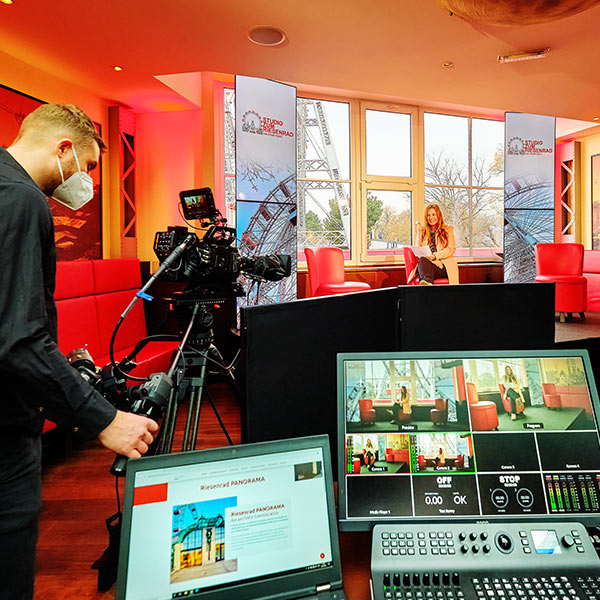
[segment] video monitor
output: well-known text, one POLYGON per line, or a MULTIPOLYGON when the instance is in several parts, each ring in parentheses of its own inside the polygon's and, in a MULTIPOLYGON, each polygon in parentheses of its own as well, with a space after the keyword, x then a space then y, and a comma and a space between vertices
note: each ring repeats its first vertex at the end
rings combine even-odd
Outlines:
POLYGON ((341 530, 367 530, 377 523, 400 520, 458 520, 522 518, 574 518, 597 524, 600 507, 600 442, 597 422, 598 396, 587 351, 578 350, 524 351, 338 354, 337 370, 338 398, 339 517, 341 530))
POLYGON ((217 212, 213 195, 211 188, 207 187, 198 189, 181 191, 179 194, 181 205, 185 219, 212 219, 216 216, 217 212))

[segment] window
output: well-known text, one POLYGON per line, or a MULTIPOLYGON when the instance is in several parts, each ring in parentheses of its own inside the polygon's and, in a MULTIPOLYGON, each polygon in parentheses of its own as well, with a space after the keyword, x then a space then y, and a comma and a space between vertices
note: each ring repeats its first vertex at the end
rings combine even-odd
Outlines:
MULTIPOLYGON (((304 248, 308 246, 334 246, 342 249, 346 260, 354 264, 402 264, 403 247, 414 244, 415 222, 422 221, 425 204, 439 203, 446 222, 454 227, 457 259, 494 258, 503 252, 504 123, 475 117, 432 113, 416 107, 357 100, 339 100, 297 97, 297 224, 298 260, 304 262, 304 248)), ((224 175, 225 205, 229 222, 235 225, 235 91, 225 87, 223 101, 224 175)))
POLYGON ((298 260, 304 260, 303 251, 306 246, 334 246, 344 250, 345 258, 350 259, 351 243, 351 218, 352 212, 350 154, 350 107, 348 103, 305 98, 297 98, 297 120, 298 224, 298 260))
POLYGON ((457 257, 472 257, 494 256, 502 252, 503 240, 503 160, 504 126, 502 122, 458 116, 424 113, 424 166, 425 204, 436 203, 440 205, 445 221, 454 227, 457 257))

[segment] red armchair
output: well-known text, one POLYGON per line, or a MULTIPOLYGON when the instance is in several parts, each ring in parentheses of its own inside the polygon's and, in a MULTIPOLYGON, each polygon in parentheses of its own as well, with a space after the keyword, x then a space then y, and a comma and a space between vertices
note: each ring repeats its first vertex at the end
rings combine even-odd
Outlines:
MULTIPOLYGON (((408 281, 409 276, 412 271, 417 267, 418 260, 410 246, 405 246, 403 250, 406 274, 406 280, 408 281)), ((433 280, 435 285, 445 284, 449 284, 449 280, 446 278, 442 278, 433 280)), ((410 283, 409 285, 418 285, 420 281, 418 277, 415 277, 410 283)))
POLYGON ((584 321, 587 301, 587 280, 583 275, 583 264, 584 250, 582 244, 570 243, 540 243, 535 246, 536 268, 535 282, 555 282, 555 311, 559 313, 560 322, 565 322, 565 314, 570 318, 574 312, 578 312, 584 321))
POLYGON ((370 285, 364 282, 345 281, 345 270, 343 253, 341 249, 333 247, 316 247, 312 248, 305 248, 304 252, 307 260, 311 296, 313 297, 371 290, 370 285))
POLYGON ((359 405, 360 420, 361 424, 373 424, 375 421, 376 412, 373 407, 373 403, 372 399, 362 399, 358 401, 359 405))
POLYGON ((447 399, 437 398, 435 400, 435 408, 430 410, 430 419, 434 425, 442 425, 446 424, 447 420, 447 399))
MULTIPOLYGON (((504 385, 500 383, 498 386, 500 391, 503 404, 504 408, 507 413, 512 413, 511 408, 510 399, 506 395, 506 391, 504 385)), ((524 412, 524 405, 516 405, 517 414, 524 412)))
POLYGON ((499 423, 498 418, 496 404, 490 401, 479 402, 478 394, 475 385, 468 381, 466 384, 469 409, 471 420, 471 428, 475 431, 486 431, 498 428, 499 423))
POLYGON ((562 403, 560 394, 557 393, 556 386, 553 384, 543 383, 541 384, 542 390, 542 394, 545 405, 550 409, 558 409, 562 408, 562 403))
POLYGON ((463 470, 464 468, 464 457, 462 454, 458 454, 455 461, 455 466, 457 470, 463 470))
POLYGON ((425 455, 418 455, 417 457, 419 469, 425 469, 426 467, 426 460, 424 456, 425 455))

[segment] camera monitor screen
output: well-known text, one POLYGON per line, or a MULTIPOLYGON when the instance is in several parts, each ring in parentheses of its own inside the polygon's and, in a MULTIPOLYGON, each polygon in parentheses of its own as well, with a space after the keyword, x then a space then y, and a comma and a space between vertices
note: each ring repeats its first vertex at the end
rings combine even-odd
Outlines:
POLYGON ((537 351, 429 353, 338 354, 339 500, 340 525, 341 529, 366 529, 376 523, 391 520, 459 520, 507 518, 567 518, 597 522, 600 511, 600 446, 597 425, 598 397, 587 351, 537 351))
POLYGON ((117 591, 116 599, 139 600, 164 600, 181 597, 192 598, 231 599, 267 596, 275 590, 285 598, 284 592, 341 580, 328 436, 313 437, 143 458, 128 463, 117 591))
POLYGON ((213 194, 210 187, 191 190, 181 191, 179 195, 183 212, 186 219, 213 219, 217 214, 213 194))

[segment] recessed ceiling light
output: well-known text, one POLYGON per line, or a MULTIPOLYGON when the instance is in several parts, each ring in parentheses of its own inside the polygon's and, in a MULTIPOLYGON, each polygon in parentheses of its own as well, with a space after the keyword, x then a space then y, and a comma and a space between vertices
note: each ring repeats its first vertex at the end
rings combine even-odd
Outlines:
POLYGON ((121 66, 116 65, 114 66, 113 67, 114 71, 121 72, 119 71, 123 71, 123 67, 121 66))
POLYGON ((449 61, 442 63, 442 67, 447 68, 452 68, 454 67, 454 63, 452 61, 449 61))
POLYGON ((268 26, 258 26, 250 29, 247 34, 250 41, 258 45, 272 47, 281 45, 286 41, 287 37, 283 31, 277 28, 268 26))
POLYGON ((600 121, 600 116, 597 116, 593 117, 593 120, 596 121, 600 121))
POLYGON ((528 52, 517 52, 504 55, 499 55, 496 59, 501 63, 507 63, 531 60, 539 59, 544 58, 549 54, 550 48, 545 48, 539 50, 528 52))
POLYGON ((13 4, 13 0, 0 0, 3 4, 9 5, 13 4))

